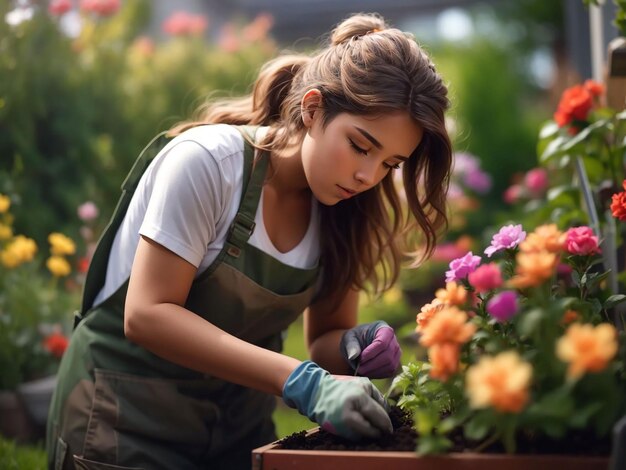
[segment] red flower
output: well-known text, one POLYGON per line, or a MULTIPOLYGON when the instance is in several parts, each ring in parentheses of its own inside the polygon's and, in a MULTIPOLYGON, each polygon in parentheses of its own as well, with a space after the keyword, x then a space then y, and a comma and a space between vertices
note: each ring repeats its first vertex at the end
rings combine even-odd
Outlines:
MULTIPOLYGON (((613 216, 621 221, 626 221, 626 191, 624 191, 613 195, 612 198, 611 206, 610 206, 613 216)), ((626 180, 624 180, 623 185, 624 189, 626 190, 626 180)))
POLYGON ((54 356, 58 358, 62 357, 62 356, 67 348, 69 342, 67 338, 61 333, 55 332, 46 337, 43 342, 44 348, 48 351, 54 356))
POLYGON ((604 85, 600 83, 593 80, 586 80, 583 85, 591 94, 595 97, 599 96, 603 94, 605 90, 604 85))
POLYGON ((554 119, 561 128, 573 120, 583 120, 587 119, 588 114, 593 105, 593 96, 591 91, 586 87, 582 85, 576 85, 565 90, 562 95, 558 108, 554 115, 554 119))

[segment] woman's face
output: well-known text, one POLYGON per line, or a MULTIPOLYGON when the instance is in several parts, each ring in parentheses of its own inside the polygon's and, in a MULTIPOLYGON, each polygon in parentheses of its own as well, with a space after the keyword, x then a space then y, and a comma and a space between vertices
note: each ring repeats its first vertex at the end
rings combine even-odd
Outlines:
POLYGON ((371 116, 356 115, 341 113, 331 120, 325 128, 322 127, 322 113, 318 110, 303 118, 305 125, 308 129, 302 144, 301 155, 304 172, 309 186, 316 199, 326 205, 332 205, 374 187, 395 167, 411 155, 422 139, 423 130, 410 116, 405 110, 387 114, 371 116))

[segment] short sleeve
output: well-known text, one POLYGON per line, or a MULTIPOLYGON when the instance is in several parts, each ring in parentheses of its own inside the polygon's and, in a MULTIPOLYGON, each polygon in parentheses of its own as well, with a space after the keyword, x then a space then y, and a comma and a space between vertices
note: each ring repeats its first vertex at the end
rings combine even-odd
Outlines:
POLYGON ((220 166, 207 149, 195 141, 183 140, 172 147, 156 170, 152 191, 140 230, 140 234, 153 240, 176 254, 195 266, 199 266, 206 252, 207 246, 216 237, 216 223, 223 211, 222 184, 220 166))

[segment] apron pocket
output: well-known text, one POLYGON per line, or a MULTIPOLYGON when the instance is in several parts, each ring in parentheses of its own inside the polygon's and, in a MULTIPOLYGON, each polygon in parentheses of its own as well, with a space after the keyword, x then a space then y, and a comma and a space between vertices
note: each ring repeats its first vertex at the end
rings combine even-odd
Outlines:
POLYGON ((143 467, 128 467, 102 463, 86 459, 74 455, 74 463, 77 470, 143 470, 143 467))
POLYGON ((144 462, 142 455, 158 455, 160 449, 166 448, 183 453, 192 458, 201 456, 210 444, 213 429, 219 413, 217 406, 206 398, 209 388, 207 380, 175 380, 146 377, 99 369, 95 369, 95 390, 92 408, 85 440, 84 457, 111 462, 144 462))

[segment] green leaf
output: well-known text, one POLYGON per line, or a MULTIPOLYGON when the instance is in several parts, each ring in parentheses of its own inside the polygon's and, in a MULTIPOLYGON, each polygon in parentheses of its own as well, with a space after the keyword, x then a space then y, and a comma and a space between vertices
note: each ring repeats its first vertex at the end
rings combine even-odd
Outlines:
POLYGON ((539 329, 541 325, 541 321, 544 315, 541 309, 535 308, 522 315, 518 324, 518 330, 521 335, 527 337, 531 336, 539 329))
POLYGON ((558 133, 559 129, 560 129, 557 123, 551 120, 545 123, 541 128, 539 132, 539 139, 543 139, 548 138, 558 133))
POLYGON ((562 146, 562 150, 566 152, 572 149, 579 144, 585 140, 593 133, 599 129, 606 127, 610 124, 610 119, 601 119, 586 127, 577 134, 562 146))
POLYGON ((452 442, 444 436, 438 435, 427 435, 419 438, 418 442, 417 453, 421 455, 433 455, 445 453, 449 449, 452 447, 452 442))
POLYGON ((580 409, 575 410, 571 415, 570 420, 571 426, 579 429, 587 427, 589 421, 592 416, 598 411, 602 408, 602 404, 597 402, 596 403, 592 403, 580 409))
POLYGON ((622 294, 614 294, 616 295, 612 295, 604 302, 603 307, 606 309, 612 308, 621 303, 625 301, 626 301, 626 295, 622 294))
POLYGON ((564 152, 561 147, 566 143, 568 139, 563 136, 558 136, 548 144, 545 148, 541 153, 539 159, 540 163, 544 163, 556 156, 563 154, 564 152))
POLYGON ((487 434, 491 428, 493 423, 491 421, 490 417, 491 415, 485 412, 480 412, 482 413, 477 413, 474 417, 469 420, 464 427, 464 433, 467 438, 471 440, 482 440, 487 434))

